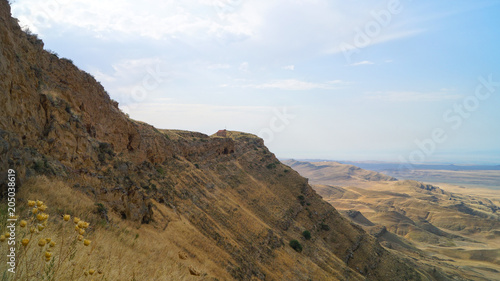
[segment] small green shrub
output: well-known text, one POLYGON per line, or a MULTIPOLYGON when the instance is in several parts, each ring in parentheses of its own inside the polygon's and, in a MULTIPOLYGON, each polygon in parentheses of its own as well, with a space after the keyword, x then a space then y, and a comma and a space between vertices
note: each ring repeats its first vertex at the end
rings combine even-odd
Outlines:
POLYGON ((266 166, 267 169, 272 169, 276 168, 276 164, 275 163, 271 163, 266 166))
POLYGON ((38 160, 33 163, 33 168, 35 171, 40 173, 43 172, 44 166, 44 162, 40 160, 38 160))
POLYGON ((67 63, 69 63, 73 64, 73 60, 66 58, 61 58, 61 60, 67 63))
POLYGON ((98 159, 100 162, 104 162, 108 160, 111 160, 115 155, 112 144, 103 142, 101 142, 99 143, 98 152, 98 159))
POLYGON ((320 225, 320 229, 322 230, 329 231, 330 229, 329 225, 322 223, 320 225))
POLYGON ((108 213, 108 209, 101 203, 95 203, 96 208, 95 213, 99 214, 103 220, 104 219, 107 222, 109 222, 108 213))
POLYGON ((299 195, 297 198, 302 206, 304 206, 306 204, 305 197, 303 195, 299 195))
POLYGON ((165 175, 166 173, 164 169, 162 168, 164 167, 159 166, 155 168, 158 173, 162 175, 165 175))
POLYGON ((32 167, 35 172, 41 174, 49 175, 53 175, 55 173, 54 169, 50 166, 47 160, 48 159, 42 158, 44 159, 35 160, 33 163, 32 167))
POLYGON ((292 247, 295 251, 300 252, 301 252, 303 248, 302 247, 302 246, 298 240, 291 240, 289 243, 290 247, 292 247))
POLYGON ((304 230, 302 234, 303 236, 306 240, 310 240, 311 238, 311 234, 308 230, 304 230))
POLYGON ((59 57, 58 53, 52 50, 48 49, 47 52, 49 52, 49 53, 57 58, 59 58, 59 57))

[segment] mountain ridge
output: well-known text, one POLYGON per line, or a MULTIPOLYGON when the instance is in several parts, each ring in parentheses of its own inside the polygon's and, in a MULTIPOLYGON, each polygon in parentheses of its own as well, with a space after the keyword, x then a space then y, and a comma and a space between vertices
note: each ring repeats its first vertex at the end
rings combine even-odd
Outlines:
MULTIPOLYGON (((330 205, 321 199, 303 177, 280 162, 264 145, 263 140, 250 134, 230 132, 230 137, 215 137, 193 132, 162 130, 126 117, 93 76, 80 70, 67 59, 61 59, 43 49, 43 43, 36 35, 23 32, 10 14, 10 6, 6 0, 0 0, 0 148, 1 194, 4 199, 6 187, 5 171, 12 168, 19 172, 16 180, 20 189, 31 179, 43 174, 52 181, 66 182, 77 192, 108 209, 124 221, 131 221, 138 229, 143 225, 154 227, 160 236, 173 222, 183 222, 207 244, 194 247, 190 241, 178 239, 179 247, 192 249, 192 255, 207 256, 206 249, 212 249, 210 260, 216 267, 206 267, 205 272, 226 271, 232 279, 222 276, 212 276, 224 280, 354 280, 433 280, 428 273, 412 268, 411 263, 392 254, 379 245, 373 237, 344 218, 330 205), (287 245, 291 239, 300 239, 305 249, 299 254, 287 245), (306 241, 300 238, 305 230, 311 231, 313 239, 306 241)), ((18 198, 19 204, 27 204, 27 198, 18 198)), ((55 208, 52 218, 63 215, 55 208)), ((161 258, 161 253, 155 252, 150 258, 161 258)))

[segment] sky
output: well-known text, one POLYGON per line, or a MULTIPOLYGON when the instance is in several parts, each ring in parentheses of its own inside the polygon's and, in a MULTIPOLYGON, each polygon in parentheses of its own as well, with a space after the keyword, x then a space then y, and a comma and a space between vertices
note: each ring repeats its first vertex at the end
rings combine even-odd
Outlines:
POLYGON ((104 86, 109 94, 131 118, 149 123, 159 128, 198 131, 210 135, 221 129, 249 132, 261 136, 271 151, 281 158, 309 159, 398 161, 404 163, 500 164, 500 7, 500 1, 476 0, 435 1, 387 0, 383 1, 353 0, 274 0, 187 0, 183 1, 147 0, 143 1, 105 0, 16 0, 12 6, 13 15, 20 20, 20 25, 39 35, 48 49, 63 57, 72 59, 77 66, 95 76, 104 86))

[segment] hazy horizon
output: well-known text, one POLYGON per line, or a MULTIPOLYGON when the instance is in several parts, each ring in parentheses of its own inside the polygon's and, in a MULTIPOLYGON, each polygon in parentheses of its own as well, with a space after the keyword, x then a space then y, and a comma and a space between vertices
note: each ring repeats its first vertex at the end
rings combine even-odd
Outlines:
POLYGON ((265 1, 198 0, 181 2, 152 0, 144 3, 135 1, 17 0, 12 5, 13 16, 43 40, 46 48, 74 61, 77 66, 95 76, 130 117, 161 128, 197 131, 210 135, 221 129, 249 132, 263 137, 270 150, 281 158, 308 159, 343 159, 347 161, 379 161, 415 163, 500 164, 500 73, 498 67, 500 60, 499 1, 454 1, 453 5, 434 1, 265 1))
MULTIPOLYGON (((325 161, 330 162, 349 163, 353 163, 376 164, 400 164, 400 161, 378 160, 371 159, 367 160, 361 160, 339 159, 317 158, 304 158, 282 157, 277 156, 281 160, 292 160, 308 162, 316 162, 325 161)), ((474 163, 470 162, 450 162, 428 161, 424 163, 411 164, 415 166, 424 165, 446 165, 467 166, 483 166, 496 167, 500 166, 500 164, 493 162, 474 163)))

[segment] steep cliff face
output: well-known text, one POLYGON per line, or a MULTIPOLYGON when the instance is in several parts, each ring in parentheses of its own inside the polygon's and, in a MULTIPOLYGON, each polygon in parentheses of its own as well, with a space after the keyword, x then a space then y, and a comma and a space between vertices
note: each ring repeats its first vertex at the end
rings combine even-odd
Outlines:
POLYGON ((321 199, 303 178, 287 166, 280 163, 259 138, 249 134, 229 132, 227 137, 209 136, 193 132, 159 130, 149 125, 129 119, 109 97, 101 85, 89 74, 78 69, 68 59, 61 59, 43 50, 43 42, 35 36, 24 33, 10 14, 10 8, 6 0, 0 0, 0 154, 1 188, 5 191, 5 171, 10 168, 16 169, 21 189, 23 179, 38 174, 44 174, 74 183, 73 187, 83 191, 94 200, 105 205, 125 219, 157 226, 159 232, 166 229, 171 221, 186 220, 213 243, 213 261, 226 270, 237 280, 397 280, 422 280, 423 275, 385 250, 369 235, 343 218, 333 207, 321 199), (305 249, 299 254, 287 245, 291 239, 301 240, 305 249), (301 239, 304 230, 311 231, 311 240, 301 239))

